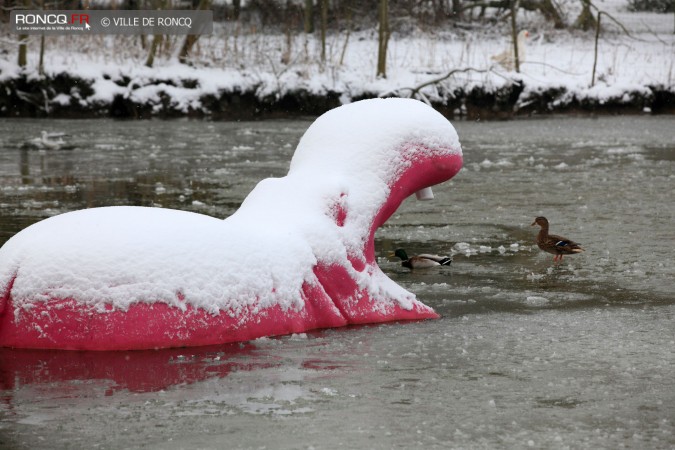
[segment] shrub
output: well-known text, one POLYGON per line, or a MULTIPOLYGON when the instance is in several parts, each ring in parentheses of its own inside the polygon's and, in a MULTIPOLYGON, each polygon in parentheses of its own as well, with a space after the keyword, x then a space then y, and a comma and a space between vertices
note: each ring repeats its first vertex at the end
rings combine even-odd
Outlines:
POLYGON ((662 13, 675 12, 675 1, 671 0, 628 0, 628 7, 629 11, 645 11, 662 13))

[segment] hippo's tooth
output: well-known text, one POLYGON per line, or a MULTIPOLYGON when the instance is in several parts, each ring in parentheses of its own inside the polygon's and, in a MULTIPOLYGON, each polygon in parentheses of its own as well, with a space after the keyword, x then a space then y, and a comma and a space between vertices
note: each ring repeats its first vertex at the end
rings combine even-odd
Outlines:
POLYGON ((418 191, 415 193, 417 200, 432 200, 434 199, 434 195, 432 190, 431 187, 427 187, 418 191))

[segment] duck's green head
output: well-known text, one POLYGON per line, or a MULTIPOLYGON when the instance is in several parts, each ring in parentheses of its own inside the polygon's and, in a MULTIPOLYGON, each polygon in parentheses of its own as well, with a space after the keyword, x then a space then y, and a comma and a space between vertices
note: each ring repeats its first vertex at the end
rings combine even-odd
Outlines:
POLYGON ((404 261, 408 260, 409 259, 407 254, 405 250, 400 248, 395 250, 394 255, 404 261))

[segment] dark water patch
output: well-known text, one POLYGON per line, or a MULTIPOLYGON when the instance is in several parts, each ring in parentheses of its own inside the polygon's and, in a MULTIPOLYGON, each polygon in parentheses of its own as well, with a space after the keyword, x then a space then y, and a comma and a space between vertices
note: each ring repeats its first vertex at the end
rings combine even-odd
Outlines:
POLYGON ((670 146, 667 145, 663 146, 645 146, 644 150, 645 152, 645 157, 651 160, 672 162, 675 161, 675 146, 670 146))
POLYGON ((564 398, 535 398, 536 402, 539 407, 550 408, 559 408, 570 409, 575 408, 585 402, 572 398, 566 397, 564 398))

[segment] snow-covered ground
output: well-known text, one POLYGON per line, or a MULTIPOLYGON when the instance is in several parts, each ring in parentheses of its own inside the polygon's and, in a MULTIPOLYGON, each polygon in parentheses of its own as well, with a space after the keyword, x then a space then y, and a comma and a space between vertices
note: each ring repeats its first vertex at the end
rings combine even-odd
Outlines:
MULTIPOLYGON (((675 92, 675 22, 672 14, 627 12, 624 0, 605 0, 597 5, 622 23, 631 33, 627 35, 605 15, 598 47, 598 58, 594 86, 592 80, 594 60, 594 31, 585 32, 554 29, 536 13, 520 14, 520 26, 530 30, 520 75, 495 64, 491 57, 507 49, 510 44, 506 25, 496 27, 473 25, 440 31, 394 32, 389 43, 386 78, 376 77, 377 29, 335 33, 328 35, 326 63, 321 63, 319 37, 298 32, 290 36, 264 32, 233 23, 217 23, 213 35, 201 37, 196 45, 191 66, 179 64, 176 57, 182 38, 173 36, 160 52, 152 69, 144 65, 147 55, 138 36, 47 37, 44 68, 47 75, 66 73, 92 80, 94 93, 87 96, 78 91, 59 93, 48 100, 53 104, 68 105, 76 102, 83 106, 97 102, 107 104, 118 94, 134 103, 155 105, 155 110, 164 107, 160 96, 169 97, 172 109, 185 112, 203 109, 203 97, 224 92, 251 92, 262 98, 279 98, 286 94, 301 91, 320 96, 330 92, 338 94, 343 103, 362 96, 389 95, 409 96, 412 88, 456 69, 476 69, 454 75, 442 83, 428 86, 422 90, 422 96, 432 101, 443 102, 459 89, 467 92, 477 85, 488 92, 521 79, 525 87, 516 104, 526 106, 532 96, 547 90, 562 88, 564 93, 553 102, 564 102, 572 96, 579 101, 588 99, 601 104, 608 99, 621 99, 634 93, 650 95, 648 87, 675 92)), ((19 76, 20 70, 16 64, 15 36, 6 35, 0 44, 0 83, 19 76)), ((29 46, 29 72, 37 75, 39 37, 31 36, 29 46)), ((576 12, 569 2, 565 20, 573 22, 576 12)))

